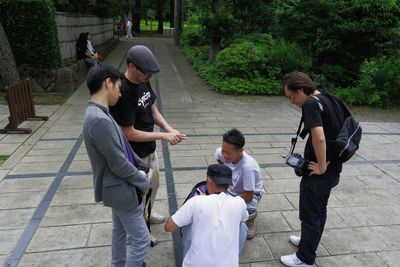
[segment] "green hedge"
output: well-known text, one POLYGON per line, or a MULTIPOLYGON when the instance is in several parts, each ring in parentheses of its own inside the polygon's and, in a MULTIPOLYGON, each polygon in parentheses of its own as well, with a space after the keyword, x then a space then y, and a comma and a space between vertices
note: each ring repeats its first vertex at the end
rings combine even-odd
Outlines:
POLYGON ((58 44, 57 31, 55 23, 55 17, 53 3, 51 0, 0 0, 0 19, 12 48, 13 53, 18 67, 28 70, 34 68, 58 68, 61 64, 61 58, 58 44))

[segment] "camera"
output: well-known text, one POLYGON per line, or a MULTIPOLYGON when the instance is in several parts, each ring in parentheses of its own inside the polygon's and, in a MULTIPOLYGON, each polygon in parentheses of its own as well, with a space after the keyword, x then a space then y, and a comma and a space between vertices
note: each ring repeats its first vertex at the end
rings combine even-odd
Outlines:
POLYGON ((303 175, 303 171, 306 166, 306 160, 298 153, 293 153, 291 154, 290 154, 286 161, 286 164, 294 168, 295 173, 297 176, 301 176, 303 175))

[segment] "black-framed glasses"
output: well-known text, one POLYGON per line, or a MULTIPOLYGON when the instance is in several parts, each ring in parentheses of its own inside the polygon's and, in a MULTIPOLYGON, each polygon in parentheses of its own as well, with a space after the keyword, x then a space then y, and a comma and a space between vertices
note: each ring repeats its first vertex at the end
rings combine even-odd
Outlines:
POLYGON ((148 73, 144 71, 138 66, 135 64, 134 65, 135 67, 147 77, 151 76, 153 74, 149 73, 148 73))

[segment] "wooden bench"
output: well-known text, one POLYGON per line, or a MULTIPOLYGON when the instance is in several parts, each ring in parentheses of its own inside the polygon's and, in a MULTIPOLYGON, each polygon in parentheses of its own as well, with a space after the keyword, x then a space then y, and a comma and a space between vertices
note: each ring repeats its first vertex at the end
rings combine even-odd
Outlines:
POLYGON ((23 81, 20 81, 10 86, 5 89, 6 99, 8 103, 10 115, 9 118, 9 123, 4 129, 0 129, 0 133, 26 133, 28 134, 32 132, 32 129, 28 128, 18 128, 19 124, 26 120, 48 120, 48 116, 36 116, 35 109, 33 102, 31 83, 28 79, 23 81))

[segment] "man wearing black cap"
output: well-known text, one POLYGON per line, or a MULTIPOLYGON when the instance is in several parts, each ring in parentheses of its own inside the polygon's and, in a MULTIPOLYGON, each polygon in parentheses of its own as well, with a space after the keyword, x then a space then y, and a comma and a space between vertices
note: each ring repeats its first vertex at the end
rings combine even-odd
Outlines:
POLYGON ((243 248, 247 233, 247 228, 245 222, 248 218, 248 214, 244 200, 240 197, 235 197, 226 193, 227 188, 232 184, 232 172, 230 168, 224 165, 218 164, 213 164, 208 167, 207 174, 207 190, 210 195, 198 195, 191 198, 173 215, 168 219, 164 226, 165 231, 171 232, 177 229, 178 227, 191 226, 191 230, 186 232, 189 236, 183 236, 184 244, 188 238, 192 240, 187 251, 184 251, 183 267, 188 266, 206 266, 211 267, 230 266, 239 266, 239 253, 243 248))
MULTIPOLYGON (((156 140, 163 140, 174 145, 186 139, 186 135, 182 134, 170 126, 158 110, 155 104, 156 96, 149 82, 153 74, 157 73, 161 70, 159 64, 150 49, 142 45, 137 45, 130 48, 127 54, 127 69, 125 73, 125 79, 122 80, 121 93, 121 97, 115 106, 110 110, 113 116, 122 129, 135 153, 153 169, 151 180, 152 180, 151 186, 152 190, 151 203, 153 206, 159 185, 159 167, 156 152, 156 140), (165 132, 154 132, 154 123, 165 130, 165 132)), ((156 213, 152 213, 150 219, 150 223, 164 223, 165 217, 156 213)), ((153 236, 152 240, 154 244, 158 242, 153 236)))

